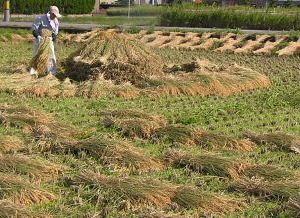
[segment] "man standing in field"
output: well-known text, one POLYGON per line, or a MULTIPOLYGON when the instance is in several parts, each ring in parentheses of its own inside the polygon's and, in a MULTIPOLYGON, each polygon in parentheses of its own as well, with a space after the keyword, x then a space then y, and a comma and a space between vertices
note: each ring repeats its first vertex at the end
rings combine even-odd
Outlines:
MULTIPOLYGON (((50 6, 50 9, 48 13, 41 16, 36 17, 36 18, 32 26, 33 35, 35 39, 33 50, 33 57, 35 57, 36 56, 38 52, 39 46, 43 41, 45 37, 49 37, 50 41, 50 53, 49 60, 47 68, 47 72, 55 75, 57 72, 57 65, 55 52, 54 47, 54 42, 58 34, 59 28, 59 23, 58 18, 62 17, 61 16, 58 7, 54 6, 50 6), (42 32, 49 32, 51 36, 45 35, 47 36, 43 36, 42 32)), ((38 73, 42 73, 41 72, 37 72, 38 69, 31 67, 30 71, 30 75, 37 77, 38 73)))

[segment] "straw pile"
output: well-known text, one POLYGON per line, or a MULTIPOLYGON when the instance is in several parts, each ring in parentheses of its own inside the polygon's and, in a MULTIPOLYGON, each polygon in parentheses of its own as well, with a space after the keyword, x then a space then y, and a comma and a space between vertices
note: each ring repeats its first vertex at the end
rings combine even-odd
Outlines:
POLYGON ((25 148, 25 146, 22 140, 19 138, 15 136, 3 135, 1 135, 0 138, 0 154, 11 153, 21 150, 25 148))
POLYGON ((243 174, 248 177, 251 178, 258 178, 263 179, 269 181, 273 181, 283 179, 292 178, 290 179, 295 179, 295 174, 288 170, 271 165, 249 165, 243 170, 243 174))
POLYGON ((102 164, 110 167, 116 170, 136 172, 141 172, 158 171, 162 169, 163 165, 157 160, 148 155, 141 149, 137 148, 130 144, 123 141, 112 139, 104 136, 100 137, 79 141, 75 147, 69 149, 79 152, 84 152, 91 156, 101 160, 102 164))
POLYGON ((24 208, 23 208, 18 205, 16 205, 11 202, 3 200, 0 200, 0 217, 3 218, 33 218, 37 216, 34 216, 34 215, 24 208))
POLYGON ((127 207, 123 209, 131 209, 143 208, 151 206, 157 208, 166 208, 175 203, 176 204, 183 208, 190 209, 197 209, 200 215, 203 212, 208 212, 214 215, 222 215, 239 210, 245 206, 245 204, 233 199, 225 197, 221 197, 202 191, 195 187, 177 186, 167 182, 162 182, 157 180, 137 177, 110 177, 91 172, 83 172, 78 178, 77 183, 81 185, 86 185, 93 189, 100 190, 107 194, 112 201, 117 198, 120 203, 120 199, 126 202, 127 207))
POLYGON ((287 180, 279 181, 274 181, 272 182, 263 180, 259 178, 254 178, 250 179, 246 178, 242 178, 235 181, 230 185, 229 189, 232 190, 238 191, 261 197, 268 199, 286 200, 297 195, 299 193, 300 189, 299 183, 297 183, 293 181, 285 181, 287 180))
POLYGON ((182 186, 177 189, 177 192, 173 199, 173 201, 180 205, 182 207, 189 209, 197 209, 198 215, 202 214, 206 214, 210 217, 224 217, 225 214, 229 214, 243 209, 247 206, 244 202, 239 199, 234 199, 224 196, 217 196, 213 194, 202 191, 196 187, 186 186, 182 186))
POLYGON ((300 215, 300 194, 297 195, 297 196, 290 198, 287 204, 287 209, 293 213, 294 217, 299 217, 300 215))
POLYGON ((103 190, 109 192, 109 197, 116 196, 120 202, 120 198, 128 203, 128 209, 141 208, 147 206, 162 207, 166 207, 172 203, 172 198, 175 194, 176 189, 177 187, 171 184, 167 183, 163 183, 157 180, 131 177, 119 178, 113 177, 109 177, 91 172, 85 172, 80 175, 78 180, 79 184, 87 185, 99 190, 103 190))
POLYGON ((209 153, 192 154, 189 152, 171 150, 166 153, 166 160, 170 163, 175 166, 182 167, 187 167, 193 171, 205 174, 212 175, 220 177, 238 178, 246 165, 240 161, 230 158, 223 157, 215 154, 209 153))
POLYGON ((5 174, 1 173, 0 174, 0 199, 4 199, 9 200, 17 204, 22 205, 27 205, 46 202, 53 200, 55 197, 54 195, 40 188, 33 185, 28 181, 21 178, 21 177, 6 173, 5 174))
POLYGON ((274 149, 279 150, 290 152, 291 151, 298 153, 300 153, 300 138, 296 136, 280 132, 278 133, 257 134, 252 132, 248 132, 244 134, 244 135, 254 142, 258 144, 267 144, 272 145, 274 149))
POLYGON ((139 41, 127 34, 122 33, 118 34, 114 32, 103 32, 99 31, 96 36, 92 38, 80 49, 71 55, 66 62, 67 76, 77 81, 84 81, 90 79, 97 79, 97 77, 101 76, 106 80, 111 80, 116 84, 120 84, 129 82, 138 87, 146 87, 150 85, 151 81, 150 77, 153 75, 158 75, 162 73, 160 69, 163 64, 160 57, 155 54, 152 50, 146 47, 139 41))
POLYGON ((118 129, 124 136, 133 138, 137 137, 141 138, 145 138, 147 139, 151 137, 157 129, 165 126, 167 122, 163 116, 155 115, 148 114, 141 111, 133 110, 115 110, 113 111, 104 111, 99 114, 102 116, 104 116, 103 121, 105 127, 108 128, 112 127, 118 129))
POLYGON ((199 146, 205 149, 218 149, 222 148, 223 149, 234 150, 253 151, 255 148, 255 144, 247 139, 236 139, 228 136, 212 133, 206 132, 181 125, 169 125, 164 128, 158 129, 155 133, 154 138, 160 140, 174 144, 182 144, 195 146, 199 146))
POLYGON ((271 83, 270 79, 266 76, 253 70, 239 66, 235 64, 227 67, 214 64, 209 61, 196 59, 198 60, 180 65, 171 65, 164 67, 164 71, 168 76, 164 77, 163 84, 152 90, 154 95, 186 95, 197 96, 216 95, 227 96, 235 93, 269 87, 271 83))
POLYGON ((46 29, 42 29, 41 34, 41 35, 43 38, 42 43, 41 41, 38 47, 37 53, 33 58, 31 61, 30 66, 38 72, 38 76, 41 77, 47 75, 49 59, 50 59, 51 51, 51 40, 52 39, 48 38, 52 36, 52 32, 46 29))
POLYGON ((29 175, 32 179, 33 178, 41 180, 47 180, 51 179, 55 177, 62 172, 62 166, 57 165, 41 159, 36 157, 32 158, 22 155, 0 155, 0 172, 4 173, 8 173, 13 172, 19 174, 29 175))

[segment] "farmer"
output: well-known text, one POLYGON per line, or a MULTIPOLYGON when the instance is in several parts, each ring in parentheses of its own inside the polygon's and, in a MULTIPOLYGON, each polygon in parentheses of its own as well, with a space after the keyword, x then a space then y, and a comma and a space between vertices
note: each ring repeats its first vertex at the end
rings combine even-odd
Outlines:
MULTIPOLYGON (((59 22, 57 18, 61 17, 59 10, 57 6, 50 6, 50 9, 48 13, 41 16, 37 16, 32 26, 32 33, 35 38, 35 40, 33 50, 33 57, 37 54, 38 48, 40 43, 42 42, 43 38, 41 35, 41 30, 46 29, 52 32, 51 43, 50 45, 51 51, 49 62, 47 69, 47 73, 52 73, 54 76, 57 72, 57 65, 55 52, 54 48, 54 44, 53 42, 55 41, 58 34, 59 28, 59 22)), ((38 73, 35 68, 31 68, 30 71, 30 75, 36 77, 38 73)))

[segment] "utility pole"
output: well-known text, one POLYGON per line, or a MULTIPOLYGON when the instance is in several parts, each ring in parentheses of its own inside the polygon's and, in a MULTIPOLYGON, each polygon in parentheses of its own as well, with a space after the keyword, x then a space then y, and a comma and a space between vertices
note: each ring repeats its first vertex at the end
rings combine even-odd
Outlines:
POLYGON ((9 22, 10 20, 10 0, 4 0, 4 20, 2 21, 6 22, 9 22))

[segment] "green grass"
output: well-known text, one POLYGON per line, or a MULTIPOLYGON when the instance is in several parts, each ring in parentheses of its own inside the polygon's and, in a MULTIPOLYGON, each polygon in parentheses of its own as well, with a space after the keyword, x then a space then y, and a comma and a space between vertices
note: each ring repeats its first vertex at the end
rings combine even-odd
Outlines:
MULTIPOLYGON (((267 89, 249 92, 226 97, 209 96, 205 97, 189 96, 166 97, 154 98, 142 96, 135 99, 128 100, 121 98, 108 98, 93 99, 73 97, 52 99, 48 98, 36 98, 10 94, 5 92, 0 92, 0 104, 21 105, 35 108, 51 114, 59 121, 74 125, 83 130, 92 130, 92 135, 111 134, 122 140, 122 138, 115 129, 104 129, 99 113, 104 110, 131 109, 139 109, 145 112, 164 115, 170 124, 178 124, 195 127, 216 133, 221 133, 235 137, 241 137, 246 130, 261 132, 272 132, 281 131, 300 136, 300 90, 299 86, 300 76, 299 63, 300 57, 253 56, 249 55, 222 54, 210 51, 192 51, 165 49, 157 50, 164 58, 167 63, 184 63, 193 58, 207 59, 216 63, 226 65, 234 63, 251 68, 268 75, 272 81, 272 87, 267 89)), ((77 186, 71 183, 82 171, 87 169, 97 171, 110 176, 119 176, 123 174, 103 166, 99 159, 91 157, 87 154, 76 156, 70 154, 49 153, 37 155, 54 163, 70 167, 65 173, 52 183, 41 183, 44 189, 61 197, 51 202, 33 206, 30 208, 37 212, 48 213, 56 217, 78 217, 98 215, 105 212, 111 217, 136 217, 132 211, 124 211, 120 210, 121 203, 116 196, 109 196, 107 200, 103 197, 105 193, 100 194, 85 186, 77 186)), ((259 198, 240 193, 230 193, 227 189, 227 184, 225 180, 216 176, 204 175, 181 168, 169 167, 162 171, 145 173, 141 176, 159 179, 182 185, 197 185, 200 189, 213 193, 224 193, 229 196, 246 198, 251 206, 239 212, 229 214, 228 217, 256 217, 260 216, 271 217, 292 217, 281 207, 285 202, 274 200, 264 201, 259 198)), ((255 152, 219 151, 224 157, 245 159, 258 164, 271 164, 299 173, 300 156, 295 154, 271 150, 266 146, 258 148, 255 152)), ((17 44, 1 43, 0 72, 6 74, 20 63, 26 64, 30 60, 32 44, 26 42, 17 44)), ((169 148, 168 144, 161 143, 157 144, 150 140, 132 139, 132 143, 141 148, 154 157, 162 159, 165 151, 169 148)), ((31 138, 28 134, 15 127, 6 127, 0 124, 0 134, 14 134, 31 138)), ((67 47, 62 44, 57 44, 58 57, 60 61, 74 50, 77 46, 67 47)), ((197 213, 193 209, 185 210, 177 209, 185 215, 197 213)), ((200 152, 200 148, 193 148, 200 152)))

